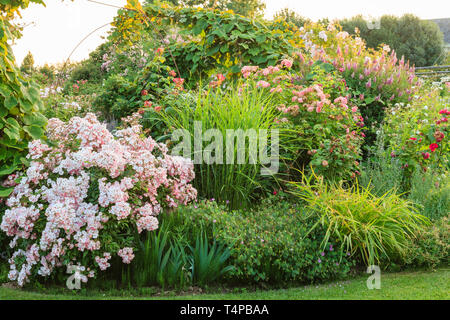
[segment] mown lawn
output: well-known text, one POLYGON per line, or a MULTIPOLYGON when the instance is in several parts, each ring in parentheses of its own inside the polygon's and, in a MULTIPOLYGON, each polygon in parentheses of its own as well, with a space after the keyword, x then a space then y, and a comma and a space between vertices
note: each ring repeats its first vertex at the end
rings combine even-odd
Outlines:
POLYGON ((167 295, 137 295, 129 291, 101 292, 72 292, 67 290, 63 293, 52 293, 52 289, 46 293, 0 287, 0 300, 12 299, 17 300, 23 299, 42 300, 46 299, 50 300, 99 299, 103 300, 130 299, 199 299, 203 300, 212 299, 223 299, 238 300, 245 299, 264 300, 268 299, 279 300, 306 300, 329 299, 434 299, 450 299, 450 269, 440 269, 436 271, 422 271, 381 274, 381 289, 368 290, 366 286, 367 276, 362 276, 349 280, 314 286, 308 286, 277 290, 261 290, 250 292, 242 292, 242 288, 235 293, 217 293, 182 295, 171 293, 167 295))

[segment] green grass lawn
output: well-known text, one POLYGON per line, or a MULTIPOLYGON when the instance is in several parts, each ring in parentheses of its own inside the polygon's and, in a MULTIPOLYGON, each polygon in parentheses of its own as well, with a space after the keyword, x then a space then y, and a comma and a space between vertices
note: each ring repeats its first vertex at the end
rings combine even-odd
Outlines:
POLYGON ((243 292, 241 288, 235 293, 215 293, 183 295, 176 295, 172 293, 165 295, 138 295, 127 290, 104 293, 91 291, 79 292, 65 291, 57 294, 53 288, 46 293, 0 287, 0 300, 13 299, 47 299, 51 300, 70 299, 104 299, 108 300, 121 299, 195 299, 203 300, 212 299, 239 299, 263 300, 267 299, 288 300, 345 299, 450 299, 450 269, 440 269, 436 271, 422 271, 381 274, 381 289, 368 290, 366 286, 367 275, 348 280, 332 283, 277 290, 262 290, 243 292))

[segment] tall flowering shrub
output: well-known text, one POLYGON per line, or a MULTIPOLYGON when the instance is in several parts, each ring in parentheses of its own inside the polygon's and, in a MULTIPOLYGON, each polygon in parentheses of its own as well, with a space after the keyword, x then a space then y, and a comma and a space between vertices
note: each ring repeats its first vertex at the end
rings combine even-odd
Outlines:
POLYGON ((320 61, 332 64, 337 72, 344 78, 351 94, 350 99, 358 105, 369 130, 369 143, 374 141, 374 133, 384 119, 386 108, 397 103, 405 103, 410 102, 423 83, 415 76, 415 69, 402 56, 399 60, 394 51, 386 45, 382 45, 376 50, 367 48, 365 42, 357 35, 351 36, 338 25, 331 23, 326 27, 320 24, 306 24, 301 30, 301 37, 304 41, 303 54, 302 58, 308 66, 319 60, 320 61))
POLYGON ((9 278, 16 281, 21 286, 37 275, 44 277, 50 276, 60 266, 79 266, 81 279, 85 282, 99 271, 107 269, 113 257, 120 256, 124 264, 133 260, 138 233, 158 229, 158 215, 166 208, 172 208, 187 203, 196 198, 196 191, 190 184, 194 177, 193 164, 189 159, 168 155, 166 146, 155 142, 151 137, 145 137, 135 119, 126 119, 127 127, 112 134, 96 118, 93 114, 89 113, 84 118, 76 117, 65 123, 58 119, 50 119, 48 125, 48 137, 51 143, 45 144, 36 139, 29 144, 28 158, 31 164, 27 170, 11 177, 6 183, 16 187, 6 202, 7 207, 0 225, 1 230, 11 238, 10 247, 15 251, 9 260, 10 266, 9 278))
POLYGON ((303 62, 301 55, 297 55, 295 60, 285 59, 278 65, 261 69, 255 66, 247 66, 242 69, 242 73, 245 78, 254 79, 259 90, 264 90, 273 95, 276 106, 281 115, 274 119, 296 133, 297 138, 288 143, 290 152, 294 152, 293 158, 295 166, 302 168, 312 166, 315 171, 329 179, 346 179, 355 178, 359 173, 358 169, 360 154, 360 148, 365 134, 360 131, 365 124, 357 106, 351 103, 345 81, 335 73, 326 71, 326 65, 317 65, 313 67, 309 78, 305 79, 300 72, 296 71, 298 65, 302 66, 303 62))

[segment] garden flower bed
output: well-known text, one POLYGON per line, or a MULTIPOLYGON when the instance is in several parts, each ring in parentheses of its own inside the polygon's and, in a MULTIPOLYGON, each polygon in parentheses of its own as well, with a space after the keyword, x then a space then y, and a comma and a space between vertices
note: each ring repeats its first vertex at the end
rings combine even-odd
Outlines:
MULTIPOLYGON (((7 40, 13 27, 10 21, 1 16, 0 112, 2 137, 0 141, 0 282, 26 289, 45 286, 93 290, 114 289, 138 290, 155 287, 179 292, 191 287, 203 290, 209 286, 235 287, 237 283, 252 287, 300 285, 347 279, 374 265, 385 272, 419 267, 436 268, 449 263, 449 219, 450 205, 448 124, 450 88, 448 78, 432 84, 416 76, 414 67, 386 44, 372 50, 359 35, 343 31, 339 23, 306 23, 300 28, 289 22, 254 20, 226 11, 148 3, 142 6, 137 3, 117 12, 109 38, 86 61, 60 70, 50 77, 42 73, 25 78, 15 66, 7 40)), ((14 14, 19 6, 8 8, 14 14)))

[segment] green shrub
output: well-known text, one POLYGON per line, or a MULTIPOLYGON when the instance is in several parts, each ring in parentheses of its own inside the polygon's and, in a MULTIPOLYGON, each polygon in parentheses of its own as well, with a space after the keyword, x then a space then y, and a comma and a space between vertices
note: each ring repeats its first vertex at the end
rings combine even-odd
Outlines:
POLYGON ((311 282, 341 277, 347 275, 353 263, 330 237, 329 242, 322 243, 325 235, 324 230, 317 228, 312 232, 308 233, 315 222, 313 217, 306 214, 302 208, 287 202, 279 196, 265 200, 259 208, 249 211, 229 211, 215 202, 207 201, 179 209, 175 214, 185 230, 199 228, 210 231, 214 236, 214 241, 226 245, 230 250, 232 263, 234 267, 228 274, 229 281, 235 281, 253 283, 273 283, 280 284, 292 281, 311 282))
POLYGON ((448 215, 437 221, 432 225, 424 230, 418 233, 417 238, 412 245, 408 249, 405 261, 405 264, 416 267, 423 267, 434 268, 441 265, 448 266, 450 262, 450 219, 448 215))
POLYGON ((142 105, 140 97, 140 91, 135 83, 130 81, 119 75, 111 75, 104 83, 103 89, 101 93, 94 102, 94 108, 99 111, 100 111, 104 118, 109 119, 114 118, 119 119, 137 111, 142 105))
POLYGON ((160 52, 154 55, 146 64, 134 77, 127 77, 120 74, 111 74, 105 81, 101 93, 94 102, 94 107, 101 112, 104 117, 108 119, 112 118, 119 119, 130 115, 145 107, 148 109, 155 106, 166 94, 170 94, 173 86, 171 78, 169 75, 170 67, 164 65, 165 59, 160 52))
POLYGON ((342 184, 328 186, 321 177, 317 177, 314 173, 309 177, 303 176, 302 182, 292 184, 292 193, 308 203, 308 207, 318 215, 318 224, 326 229, 325 241, 332 236, 336 237, 344 248, 354 254, 369 266, 379 262, 383 259, 394 260, 403 257, 416 232, 422 230, 423 226, 428 222, 427 218, 417 213, 412 203, 403 199, 394 192, 389 192, 379 197, 374 196, 368 188, 361 187, 357 184, 349 188, 344 188, 342 184))

